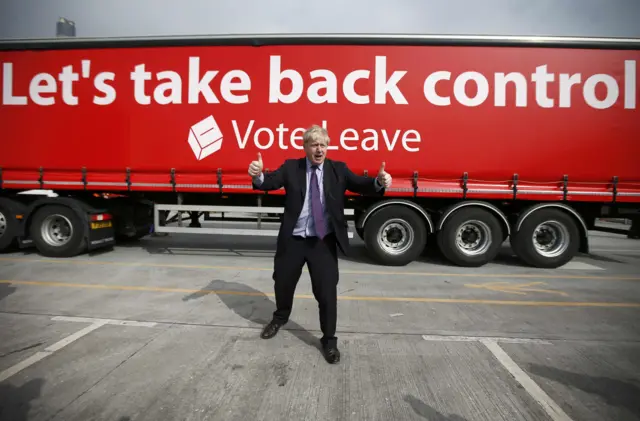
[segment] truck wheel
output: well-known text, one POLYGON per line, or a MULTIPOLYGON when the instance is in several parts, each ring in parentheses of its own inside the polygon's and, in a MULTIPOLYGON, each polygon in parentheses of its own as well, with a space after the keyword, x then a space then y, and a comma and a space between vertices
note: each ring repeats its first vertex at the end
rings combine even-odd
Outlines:
POLYGON ((438 233, 437 238, 439 248, 444 257, 455 265, 466 267, 479 267, 493 260, 499 252, 503 241, 503 229, 495 215, 484 209, 472 207, 466 207, 457 211, 446 220, 442 228, 438 233))
POLYGON ((15 245, 15 233, 18 226, 18 223, 13 216, 12 212, 4 206, 0 205, 0 252, 6 251, 12 248, 13 245, 15 245))
POLYGON ((521 260, 531 266, 542 268, 557 268, 569 262, 578 252, 580 239, 580 232, 573 218, 562 211, 554 209, 543 209, 536 212, 526 218, 519 230, 511 239, 512 249, 521 260))
POLYGON ((364 229, 364 239, 366 248, 371 252, 375 260, 385 265, 396 266, 403 266, 415 260, 422 252, 426 243, 427 230, 423 219, 409 208, 402 206, 385 206, 370 217, 364 229))
POLYGON ((67 207, 56 205, 47 205, 37 211, 33 217, 30 227, 30 234, 39 252, 43 255, 50 257, 71 257, 80 253, 86 246, 83 222, 73 210, 67 207))

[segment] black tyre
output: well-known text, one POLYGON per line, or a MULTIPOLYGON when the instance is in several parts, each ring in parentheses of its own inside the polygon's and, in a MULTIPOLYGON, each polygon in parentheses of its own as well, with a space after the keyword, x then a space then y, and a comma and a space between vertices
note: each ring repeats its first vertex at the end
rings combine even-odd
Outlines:
POLYGON ((18 221, 15 219, 14 214, 10 209, 0 203, 0 252, 4 252, 13 249, 16 244, 16 233, 18 229, 18 221))
POLYGON ((426 243, 427 231, 424 220, 414 211, 404 206, 390 205, 376 211, 368 220, 364 229, 364 244, 375 260, 390 266, 403 266, 417 259, 423 251, 426 243))
POLYGON ((437 236, 438 246, 443 256, 453 264, 464 267, 479 267, 495 259, 500 250, 504 237, 502 225, 496 216, 488 210, 476 207, 465 207, 458 210, 447 219, 437 236))
POLYGON ((580 232, 573 217, 560 210, 554 209, 542 209, 535 212, 526 218, 521 226, 519 231, 512 236, 511 241, 512 249, 521 260, 531 266, 541 268, 557 268, 569 262, 578 252, 581 239, 580 232))
POLYGON ((33 241, 38 250, 42 255, 50 257, 71 257, 76 255, 83 251, 86 247, 85 232, 85 227, 81 218, 71 209, 65 206, 53 205, 48 205, 39 209, 34 215, 30 225, 30 234, 33 241))

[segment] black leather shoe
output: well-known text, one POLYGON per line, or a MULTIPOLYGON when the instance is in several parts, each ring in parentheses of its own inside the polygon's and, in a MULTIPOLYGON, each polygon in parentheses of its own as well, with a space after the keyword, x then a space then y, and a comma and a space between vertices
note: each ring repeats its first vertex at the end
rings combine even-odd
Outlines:
POLYGON ((271 321, 270 323, 265 326, 261 334, 261 338, 264 339, 269 339, 275 336, 279 330, 282 325, 274 321, 271 321))
POLYGON ((340 353, 336 345, 329 345, 323 347, 323 351, 324 355, 325 358, 328 363, 333 364, 338 363, 340 360, 340 353))

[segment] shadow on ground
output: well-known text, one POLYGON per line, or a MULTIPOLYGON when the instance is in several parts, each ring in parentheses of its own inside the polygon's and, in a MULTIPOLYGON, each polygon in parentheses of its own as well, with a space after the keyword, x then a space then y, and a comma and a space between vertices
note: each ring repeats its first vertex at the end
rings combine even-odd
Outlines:
MULTIPOLYGON (((205 287, 191 294, 185 296, 181 299, 184 301, 196 300, 210 294, 214 294, 218 296, 223 303, 231 310, 241 317, 257 325, 261 328, 271 320, 273 311, 275 310, 275 303, 264 293, 238 282, 232 282, 216 279, 211 282, 205 287), (232 290, 233 294, 229 294, 232 290)), ((304 343, 312 347, 320 350, 321 346, 318 338, 295 322, 291 320, 281 329, 287 330, 304 343)))
MULTIPOLYGON (((218 237, 193 234, 180 234, 180 235, 160 237, 145 237, 137 242, 120 244, 118 247, 132 247, 141 248, 151 255, 226 257, 249 257, 255 259, 263 259, 266 263, 271 264, 275 253, 275 238, 265 237, 226 237, 222 238, 218 237)), ((381 266, 371 258, 362 240, 358 238, 350 240, 350 248, 348 257, 339 253, 339 260, 381 266)), ((422 263, 438 266, 455 267, 441 255, 433 244, 428 244, 424 252, 416 261, 422 263)), ((507 241, 501 252, 492 263, 510 266, 526 266, 514 256, 507 241)))
POLYGON ((421 400, 412 395, 406 395, 403 400, 408 403, 416 414, 422 417, 427 420, 432 421, 468 421, 467 419, 458 415, 446 415, 438 411, 434 408, 428 405, 421 400))
POLYGON ((1 301, 16 291, 16 287, 13 286, 9 284, 3 283, 1 284, 0 285, 0 301, 1 301))
POLYGON ((640 387, 631 380, 627 381, 604 377, 590 376, 543 365, 535 364, 530 364, 528 369, 531 374, 549 379, 553 381, 587 393, 598 396, 608 405, 625 409, 635 416, 640 417, 640 387))
POLYGON ((26 421, 33 418, 33 414, 30 414, 32 407, 31 402, 39 398, 42 392, 42 388, 45 381, 41 378, 30 380, 18 387, 6 382, 0 385, 0 421, 26 421))

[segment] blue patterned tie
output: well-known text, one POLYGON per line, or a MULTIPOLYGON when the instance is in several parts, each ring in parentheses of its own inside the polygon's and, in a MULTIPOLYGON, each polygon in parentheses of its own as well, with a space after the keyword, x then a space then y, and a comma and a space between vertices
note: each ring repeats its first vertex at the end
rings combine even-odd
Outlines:
POLYGON ((321 202, 317 176, 316 174, 317 166, 312 166, 312 171, 310 179, 310 187, 311 201, 312 213, 315 225, 317 236, 322 239, 326 235, 325 230, 325 224, 323 211, 321 202))

